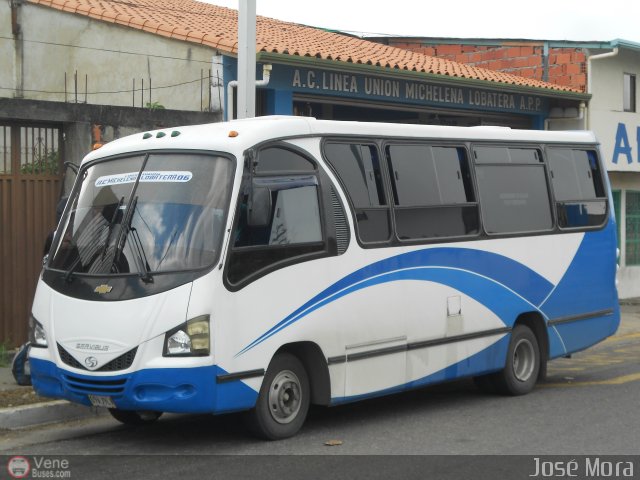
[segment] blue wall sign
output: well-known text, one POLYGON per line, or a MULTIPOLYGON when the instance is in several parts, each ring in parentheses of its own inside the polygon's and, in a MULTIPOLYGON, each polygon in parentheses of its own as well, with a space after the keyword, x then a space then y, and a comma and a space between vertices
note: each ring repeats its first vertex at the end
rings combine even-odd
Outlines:
POLYGON ((548 99, 540 96, 508 92, 497 89, 491 90, 442 84, 424 81, 397 79, 372 75, 356 74, 309 68, 296 68, 277 64, 273 70, 269 88, 289 89, 296 93, 345 97, 363 100, 391 102, 401 104, 460 109, 492 111, 530 115, 545 115, 548 110, 548 99))
MULTIPOLYGON (((548 115, 549 107, 549 99, 543 96, 524 94, 500 89, 497 83, 493 89, 451 85, 429 81, 399 79, 376 75, 348 73, 317 68, 295 67, 279 64, 274 64, 267 90, 267 114, 292 114, 293 94, 348 98, 364 101, 392 103, 402 105, 457 109, 471 111, 486 111, 533 116, 540 121, 548 115)), ((229 80, 236 80, 236 59, 224 56, 223 61, 225 87, 229 80)), ((257 79, 262 79, 262 65, 258 63, 256 71, 257 79)), ((226 87, 224 91, 226 102, 226 87)))

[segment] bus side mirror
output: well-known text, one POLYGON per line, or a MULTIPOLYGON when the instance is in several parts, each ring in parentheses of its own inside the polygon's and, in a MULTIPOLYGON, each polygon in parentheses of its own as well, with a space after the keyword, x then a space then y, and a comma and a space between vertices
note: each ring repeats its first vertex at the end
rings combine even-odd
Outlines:
POLYGON ((272 203, 271 200, 271 192, 269 188, 265 187, 260 187, 253 185, 249 196, 247 218, 248 227, 265 227, 270 224, 272 203))

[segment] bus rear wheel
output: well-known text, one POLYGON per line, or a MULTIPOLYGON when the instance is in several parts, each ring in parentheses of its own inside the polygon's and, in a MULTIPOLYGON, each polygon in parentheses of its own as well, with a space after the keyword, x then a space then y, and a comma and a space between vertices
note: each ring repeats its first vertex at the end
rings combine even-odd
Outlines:
POLYGON ((110 408, 109 411, 113 418, 122 423, 128 425, 143 425, 152 423, 159 419, 163 412, 149 411, 141 411, 123 410, 110 408))
POLYGON ((539 345, 536 336, 530 328, 524 325, 516 325, 512 332, 505 367, 502 371, 495 374, 494 383, 500 393, 515 396, 529 393, 535 386, 540 371, 541 357, 539 345))
POLYGON ((248 421, 249 427, 257 436, 270 440, 278 440, 293 436, 300 430, 306 418, 310 403, 310 386, 308 376, 302 363, 297 357, 289 353, 276 354, 268 368, 254 409, 248 413, 248 421))

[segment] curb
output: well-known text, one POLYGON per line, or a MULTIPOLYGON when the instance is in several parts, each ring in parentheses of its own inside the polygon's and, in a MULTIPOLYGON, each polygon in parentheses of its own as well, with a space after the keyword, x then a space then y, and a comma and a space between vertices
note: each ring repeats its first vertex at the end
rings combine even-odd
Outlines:
POLYGON ((35 426, 81 419, 100 416, 107 413, 106 409, 101 409, 71 403, 65 400, 57 400, 53 401, 0 409, 0 429, 11 430, 15 430, 35 426))

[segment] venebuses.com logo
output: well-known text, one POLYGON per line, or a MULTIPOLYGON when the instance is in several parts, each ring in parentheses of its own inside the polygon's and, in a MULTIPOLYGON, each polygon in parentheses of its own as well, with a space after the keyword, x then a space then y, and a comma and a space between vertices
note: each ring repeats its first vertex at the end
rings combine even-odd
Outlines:
POLYGON ((31 469, 30 463, 27 458, 20 456, 15 456, 10 458, 7 465, 7 469, 9 474, 12 478, 20 479, 25 478, 29 473, 31 469))
POLYGON ((68 459, 54 459, 43 457, 34 457, 30 459, 23 456, 13 456, 8 461, 7 466, 7 470, 11 478, 17 479, 30 478, 71 478, 70 463, 68 459))

